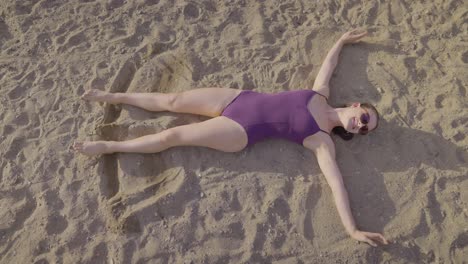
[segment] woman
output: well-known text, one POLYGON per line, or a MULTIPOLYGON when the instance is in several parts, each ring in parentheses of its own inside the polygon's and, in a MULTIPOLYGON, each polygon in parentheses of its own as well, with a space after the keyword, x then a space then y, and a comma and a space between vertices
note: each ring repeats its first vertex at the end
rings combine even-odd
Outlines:
POLYGON ((180 93, 165 94, 157 93, 111 93, 95 90, 88 90, 82 97, 87 100, 105 102, 113 104, 123 103, 140 107, 150 111, 167 111, 203 115, 213 118, 206 121, 172 128, 159 133, 121 142, 109 141, 75 142, 73 147, 76 151, 88 155, 94 155, 121 152, 156 153, 175 146, 203 146, 227 152, 237 152, 258 141, 268 137, 276 137, 285 138, 302 145, 315 153, 319 165, 331 188, 340 217, 347 231, 353 238, 373 245, 389 243, 381 234, 361 231, 357 229, 352 215, 346 190, 335 157, 335 147, 329 133, 335 128, 341 127, 341 136, 345 139, 356 133, 364 134, 376 128, 378 123, 378 113, 371 105, 355 103, 346 108, 333 108, 328 105, 329 89, 329 80, 337 64, 339 54, 344 44, 357 42, 368 33, 355 30, 346 33, 340 38, 329 52, 318 74, 312 90, 291 91, 274 94, 267 94, 223 88, 208 88, 196 89, 180 93))

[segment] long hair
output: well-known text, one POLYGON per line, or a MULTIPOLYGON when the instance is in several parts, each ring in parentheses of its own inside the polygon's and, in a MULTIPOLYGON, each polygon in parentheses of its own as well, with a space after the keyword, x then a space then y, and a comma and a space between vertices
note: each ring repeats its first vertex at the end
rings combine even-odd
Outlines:
MULTIPOLYGON (((354 134, 347 131, 341 126, 337 126, 332 129, 332 133, 336 134, 338 136, 344 140, 347 141, 351 140, 354 136, 354 134)), ((375 107, 371 104, 367 103, 362 103, 361 102, 360 107, 364 108, 368 110, 372 110, 376 115, 377 120, 375 129, 374 130, 378 127, 379 121, 380 118, 379 113, 375 107)), ((344 105, 344 107, 348 107, 348 105, 344 105)))

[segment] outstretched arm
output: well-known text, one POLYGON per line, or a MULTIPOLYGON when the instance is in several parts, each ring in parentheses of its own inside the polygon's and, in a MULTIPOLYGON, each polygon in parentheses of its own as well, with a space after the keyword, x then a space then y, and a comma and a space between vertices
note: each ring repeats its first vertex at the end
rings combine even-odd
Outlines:
POLYGON ((315 146, 311 146, 317 158, 320 167, 332 191, 336 206, 343 225, 350 236, 359 241, 366 242, 373 246, 377 246, 377 244, 388 244, 387 240, 380 234, 376 233, 364 232, 357 229, 354 219, 352 215, 348 197, 348 194, 343 182, 342 176, 336 163, 335 156, 335 148, 331 139, 328 141, 315 146))
POLYGON ((337 65, 340 52, 344 44, 351 43, 355 43, 368 34, 366 31, 360 33, 357 29, 344 34, 334 45, 327 55, 324 61, 314 82, 313 89, 314 90, 328 98, 329 96, 329 82, 334 70, 337 65))

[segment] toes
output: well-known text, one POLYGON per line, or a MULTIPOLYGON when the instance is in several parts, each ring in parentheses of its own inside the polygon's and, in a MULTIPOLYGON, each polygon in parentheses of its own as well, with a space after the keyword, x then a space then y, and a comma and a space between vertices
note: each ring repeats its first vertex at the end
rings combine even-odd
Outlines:
POLYGON ((88 95, 89 95, 89 94, 92 90, 93 89, 89 90, 85 90, 85 91, 82 95, 82 97, 84 97, 88 95))
POLYGON ((82 142, 74 142, 73 146, 73 150, 74 149, 79 151, 82 150, 83 144, 82 142))
POLYGON ((86 99, 94 96, 97 94, 97 90, 93 89, 88 89, 90 90, 86 90, 81 97, 86 99))

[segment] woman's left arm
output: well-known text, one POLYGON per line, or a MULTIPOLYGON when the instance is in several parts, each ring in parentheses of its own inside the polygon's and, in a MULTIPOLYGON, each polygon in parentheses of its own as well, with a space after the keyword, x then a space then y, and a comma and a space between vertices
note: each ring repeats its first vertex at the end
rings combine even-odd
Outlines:
POLYGON ((367 31, 361 32, 357 30, 353 30, 342 35, 342 36, 334 45, 327 54, 318 73, 313 85, 313 90, 323 95, 328 98, 330 93, 329 88, 329 82, 332 75, 337 65, 340 52, 342 48, 345 44, 358 42, 362 38, 367 35, 367 31))
POLYGON ((377 246, 377 244, 388 244, 387 240, 380 234, 376 233, 364 232, 357 229, 354 219, 352 215, 347 191, 344 185, 343 180, 335 159, 335 150, 333 142, 330 138, 329 141, 319 143, 317 146, 312 146, 311 148, 315 154, 320 167, 332 191, 335 202, 339 215, 344 226, 349 235, 355 239, 364 242, 366 242, 373 246, 377 246))

